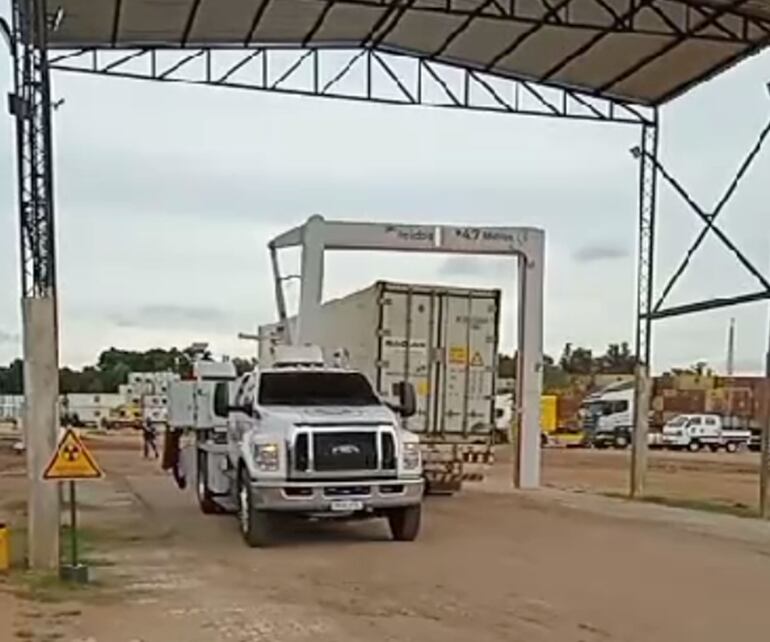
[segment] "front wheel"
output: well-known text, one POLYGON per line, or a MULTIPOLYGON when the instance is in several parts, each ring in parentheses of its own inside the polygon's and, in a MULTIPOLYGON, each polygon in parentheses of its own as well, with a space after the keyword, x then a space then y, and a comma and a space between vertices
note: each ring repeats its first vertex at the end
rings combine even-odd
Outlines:
POLYGON ((729 453, 733 453, 737 452, 738 448, 738 444, 734 442, 728 442, 725 447, 726 451, 729 453))
POLYGON ((628 446, 628 439, 624 436, 620 435, 622 436, 617 436, 615 440, 615 448, 618 449, 626 449, 628 446))
POLYGON ((390 510, 387 517, 392 536, 395 541, 414 541, 419 533, 421 522, 421 506, 417 505, 390 510))
POLYGON ((248 547, 265 547, 271 539, 271 517, 268 512, 257 510, 254 505, 250 480, 247 470, 242 469, 239 476, 238 497, 238 514, 241 533, 248 547))
POLYGON ((691 441, 688 446, 688 450, 691 452, 698 452, 700 449, 700 443, 697 441, 691 441))

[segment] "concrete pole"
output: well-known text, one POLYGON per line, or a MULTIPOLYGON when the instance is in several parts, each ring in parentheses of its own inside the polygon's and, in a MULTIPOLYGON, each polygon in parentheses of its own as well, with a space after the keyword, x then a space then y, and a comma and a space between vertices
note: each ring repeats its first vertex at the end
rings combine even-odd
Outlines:
POLYGON ((759 480, 760 484, 759 493, 759 512, 762 519, 767 519, 770 515, 770 338, 766 355, 765 370, 763 419, 762 424, 759 480))
POLYGON ((644 496, 647 467, 650 396, 650 381, 649 372, 646 365, 641 364, 636 367, 635 380, 634 410, 635 414, 634 429, 632 437, 632 449, 630 483, 630 497, 634 499, 644 496))
POLYGON ((545 241, 543 232, 529 232, 538 236, 530 255, 519 259, 519 322, 518 387, 517 404, 519 406, 516 463, 514 470, 516 488, 533 489, 540 487, 541 451, 540 404, 542 391, 543 359, 543 302, 545 241))
POLYGON ((59 564, 60 495, 57 483, 42 481, 42 474, 56 448, 58 437, 58 370, 55 298, 51 297, 23 298, 22 305, 24 348, 24 390, 25 398, 24 425, 27 456, 28 493, 28 557, 30 569, 39 570, 56 570, 59 564))
POLYGON ((321 321, 320 316, 324 271, 324 252, 325 248, 324 231, 324 219, 318 215, 313 215, 306 223, 303 229, 301 265, 301 284, 299 310, 297 322, 297 337, 291 336, 291 340, 299 345, 318 342, 322 335, 318 326, 321 321))

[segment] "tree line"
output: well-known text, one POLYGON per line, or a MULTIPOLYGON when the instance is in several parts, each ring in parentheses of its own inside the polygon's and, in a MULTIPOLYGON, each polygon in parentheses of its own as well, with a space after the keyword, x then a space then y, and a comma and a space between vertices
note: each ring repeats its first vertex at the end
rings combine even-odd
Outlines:
MULTIPOLYGON (((126 383, 129 372, 174 372, 185 378, 190 377, 197 353, 194 346, 181 349, 174 347, 169 349, 155 348, 145 351, 135 351, 119 349, 113 347, 101 352, 95 364, 86 366, 80 370, 67 367, 60 368, 60 389, 62 393, 102 393, 117 392, 119 385, 126 383)), ((547 390, 568 386, 570 375, 619 374, 632 374, 637 360, 626 342, 609 344, 603 354, 595 355, 590 348, 578 347, 570 343, 565 345, 558 360, 544 355, 544 383, 547 390)), ((0 394, 21 394, 23 389, 23 361, 17 358, 5 367, 0 367, 0 394)), ((515 377, 517 356, 499 355, 498 374, 502 377, 515 377)), ((236 370, 240 373, 252 370, 256 363, 254 359, 233 358, 236 370)))
MULTIPOLYGON (((632 352, 627 342, 620 343, 610 343, 603 354, 594 355, 593 350, 589 348, 575 346, 571 343, 566 343, 558 360, 548 355, 544 355, 544 366, 543 373, 545 390, 568 387, 570 376, 575 375, 619 374, 632 374, 637 362, 636 357, 632 352)), ((500 355, 498 365, 498 376, 503 377, 515 377, 517 366, 517 354, 511 355, 500 355)))
MULTIPOLYGON (((184 378, 192 376, 193 364, 199 352, 194 346, 181 349, 174 347, 169 349, 155 348, 145 351, 135 351, 118 349, 113 347, 100 353, 96 363, 79 369, 64 367, 59 370, 59 384, 61 393, 109 393, 118 391, 118 386, 126 383, 130 372, 174 372, 184 378)), ((17 359, 5 367, 0 367, 0 395, 23 394, 23 360, 17 359)), ((256 363, 254 359, 233 358, 232 360, 239 374, 253 369, 256 363)))

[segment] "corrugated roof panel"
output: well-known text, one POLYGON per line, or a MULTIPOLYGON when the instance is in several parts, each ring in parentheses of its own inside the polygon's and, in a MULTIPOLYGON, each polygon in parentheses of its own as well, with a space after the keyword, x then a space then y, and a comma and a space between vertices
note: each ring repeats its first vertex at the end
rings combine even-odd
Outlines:
POLYGON ((131 43, 152 43, 163 44, 173 42, 180 42, 193 5, 193 0, 123 0, 121 8, 118 35, 119 40, 131 43))
POLYGON ((651 62, 642 69, 610 89, 623 94, 652 96, 658 100, 676 90, 680 84, 682 76, 693 77, 723 60, 731 58, 741 51, 741 46, 727 43, 717 45, 696 41, 687 41, 670 50, 670 52, 651 62))
POLYGON ((96 4, 91 0, 66 0, 63 19, 58 30, 52 36, 55 40, 78 46, 98 45, 111 42, 116 0, 96 4))
POLYGON ((440 13, 416 13, 408 15, 404 15, 385 40, 386 44, 402 49, 411 51, 424 52, 431 54, 439 50, 454 31, 466 21, 461 16, 451 16, 440 13))
POLYGON ((222 0, 202 0, 197 11, 188 40, 190 44, 202 44, 211 38, 227 42, 244 43, 248 35, 258 6, 255 0, 228 0, 228 11, 222 11, 222 0))
POLYGON ((472 60, 476 62, 476 67, 485 67, 500 52, 530 27, 529 25, 490 19, 478 19, 454 40, 444 53, 447 58, 455 60, 472 60))
MULTIPOLYGON (((640 60, 653 54, 675 40, 675 36, 653 36, 645 35, 615 34, 604 37, 577 59, 553 76, 551 80, 573 86, 585 85, 598 88, 632 67, 640 60)), ((642 96, 637 94, 629 94, 629 98, 643 101, 642 96)), ((609 95, 621 96, 616 90, 609 95)))
POLYGON ((342 5, 337 4, 331 8, 322 24, 313 38, 313 43, 334 43, 353 42, 357 43, 363 41, 387 10, 381 7, 342 5))
MULTIPOLYGON (((254 33, 253 42, 287 44, 293 43, 297 44, 302 43, 312 29, 326 7, 326 3, 315 0, 271 0, 268 4, 254 33)), ((353 30, 348 24, 347 28, 353 30)))
POLYGON ((588 29, 582 29, 554 26, 549 26, 539 30, 520 44, 517 48, 498 63, 501 68, 510 69, 526 69, 528 77, 539 77, 566 59, 572 54, 598 35, 600 31, 588 29))

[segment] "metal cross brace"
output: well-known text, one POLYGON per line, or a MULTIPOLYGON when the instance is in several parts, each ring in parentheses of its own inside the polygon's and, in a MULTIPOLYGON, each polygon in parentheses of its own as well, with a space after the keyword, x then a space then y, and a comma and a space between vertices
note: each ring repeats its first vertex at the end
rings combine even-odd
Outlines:
POLYGON ((664 287, 661 295, 649 315, 652 319, 674 316, 709 309, 713 309, 746 302, 770 298, 770 282, 753 264, 717 224, 716 220, 732 197, 770 135, 770 121, 768 121, 753 147, 740 166, 735 176, 711 213, 706 212, 685 189, 663 166, 658 159, 648 152, 637 147, 631 151, 636 158, 645 157, 650 161, 655 169, 703 222, 704 226, 686 253, 681 262, 664 287), (709 231, 712 231, 735 256, 744 268, 757 279, 762 286, 762 290, 751 294, 728 298, 715 299, 679 306, 664 308, 662 306, 676 283, 685 271, 695 253, 701 245, 709 231))

